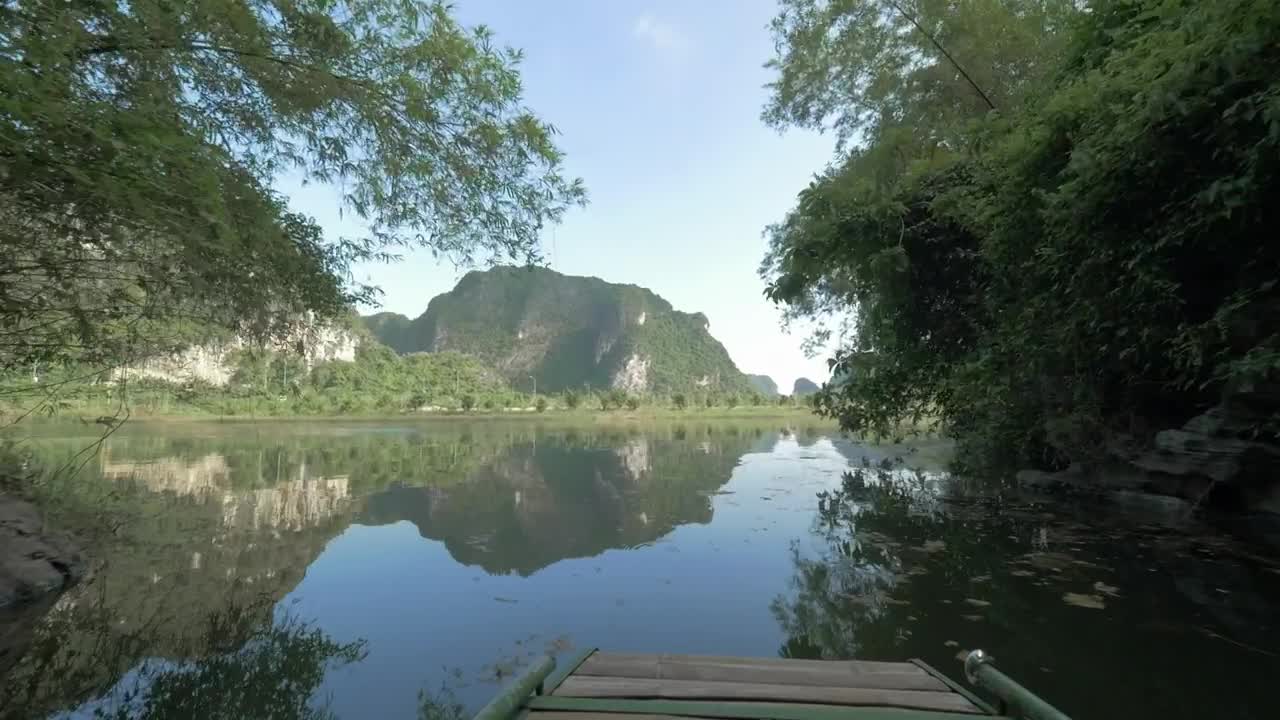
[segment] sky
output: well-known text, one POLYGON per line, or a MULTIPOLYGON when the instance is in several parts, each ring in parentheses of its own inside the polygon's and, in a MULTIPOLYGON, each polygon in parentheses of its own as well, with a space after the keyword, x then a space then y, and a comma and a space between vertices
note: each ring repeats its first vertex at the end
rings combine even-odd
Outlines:
MULTIPOLYGON (((648 287, 685 312, 702 312, 710 319, 710 330, 744 372, 770 375, 785 393, 801 375, 820 382, 829 376, 824 357, 807 358, 800 348, 805 332, 782 330, 780 310, 763 297, 764 283, 756 273, 766 248, 763 229, 784 217, 798 194, 832 157, 834 139, 798 129, 780 134, 760 121, 771 73, 762 67, 774 52, 767 24, 774 14, 774 0, 702 0, 698 2, 616 2, 605 0, 461 0, 454 7, 464 25, 487 24, 498 42, 525 50, 522 73, 526 105, 561 132, 557 142, 566 155, 566 175, 584 178, 590 205, 571 210, 560 225, 544 234, 544 253, 552 270, 648 287)), ((433 296, 448 291, 467 270, 422 251, 405 255, 399 263, 360 265, 355 276, 382 288, 381 309, 417 318, 433 296)), ((328 188, 295 186, 283 189, 294 208, 313 216, 330 234, 341 232, 334 192, 328 188)))

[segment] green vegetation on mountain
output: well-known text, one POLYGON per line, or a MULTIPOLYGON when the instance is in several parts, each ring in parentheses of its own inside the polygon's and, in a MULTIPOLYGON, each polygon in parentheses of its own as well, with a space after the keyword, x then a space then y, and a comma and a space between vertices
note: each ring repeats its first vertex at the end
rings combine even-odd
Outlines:
POLYGON ((770 249, 762 268, 770 293, 794 317, 846 316, 854 329, 836 355, 835 375, 851 380, 820 394, 820 408, 853 430, 884 428, 919 415, 937 415, 960 441, 961 459, 972 465, 1017 463, 1053 467, 1098 457, 1113 448, 1153 443, 1156 429, 1176 427, 1220 402, 1229 391, 1252 394, 1243 437, 1251 441, 1280 434, 1280 405, 1263 391, 1280 380, 1280 338, 1274 318, 1280 305, 1280 244, 1273 241, 1280 210, 1273 198, 1280 181, 1280 3, 1239 0, 1054 0, 969 3, 785 0, 773 26, 779 49, 773 95, 764 117, 776 126, 835 128, 847 146, 834 164, 801 193, 794 209, 770 231, 770 249))
POLYGON ((468 403, 475 408, 490 409, 531 406, 535 402, 529 395, 513 391, 502 377, 473 357, 451 352, 401 356, 374 341, 360 345, 354 361, 335 360, 317 363, 309 369, 299 355, 282 352, 240 350, 230 354, 231 378, 223 387, 197 381, 176 382, 138 377, 124 382, 82 382, 80 368, 68 367, 43 375, 36 384, 25 374, 10 375, 0 383, 0 408, 19 413, 24 408, 11 399, 28 397, 46 387, 57 387, 56 400, 44 403, 42 413, 86 416, 113 415, 126 408, 133 414, 260 415, 272 416, 307 415, 311 416, 397 414, 425 409, 459 409, 468 403))
POLYGON ((752 374, 748 374, 747 378, 754 391, 767 398, 772 398, 779 395, 779 390, 775 381, 769 375, 752 374))
POLYGON ((410 334, 411 320, 403 315, 391 312, 381 312, 361 318, 363 325, 373 337, 383 344, 400 354, 414 352, 410 334))
POLYGON ((617 387, 638 394, 701 390, 718 393, 750 392, 751 386, 720 343, 708 333, 706 316, 677 311, 665 300, 645 288, 606 282, 597 278, 568 276, 541 267, 500 267, 466 274, 452 291, 433 298, 424 314, 406 325, 400 316, 383 313, 365 318, 366 327, 383 342, 401 352, 452 350, 472 355, 497 368, 515 387, 554 391, 586 387, 598 389, 617 387))

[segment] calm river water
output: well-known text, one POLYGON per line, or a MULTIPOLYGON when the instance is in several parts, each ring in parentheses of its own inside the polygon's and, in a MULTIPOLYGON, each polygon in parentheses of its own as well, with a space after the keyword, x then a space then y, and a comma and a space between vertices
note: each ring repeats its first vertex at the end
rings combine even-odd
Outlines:
MULTIPOLYGON (((840 439, 826 426, 779 427, 780 422, 562 428, 525 421, 476 424, 130 425, 108 440, 61 495, 67 513, 93 508, 115 524, 96 548, 94 577, 63 597, 31 642, 26 658, 0 680, 0 713, 11 716, 446 718, 477 709, 532 657, 548 652, 566 658, 589 646, 624 651, 903 660, 917 656, 960 679, 959 653, 980 646, 995 655, 1001 667, 1078 719, 1280 718, 1280 555, 1264 524, 1200 517, 1112 500, 1063 502, 940 473, 944 447, 875 446, 840 439), (862 467, 899 459, 893 471, 862 467)), ((52 435, 32 441, 46 463, 66 459, 90 438, 52 435)))

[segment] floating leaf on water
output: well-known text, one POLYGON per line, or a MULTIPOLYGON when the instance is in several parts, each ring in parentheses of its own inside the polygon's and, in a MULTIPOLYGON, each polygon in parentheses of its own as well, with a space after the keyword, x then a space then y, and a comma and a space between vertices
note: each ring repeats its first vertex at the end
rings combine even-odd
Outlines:
POLYGON ((971 582, 977 583, 981 583, 989 581, 992 577, 988 574, 984 574, 970 578, 971 582))
POLYGON ((963 662, 968 657, 969 651, 961 649, 955 655, 955 659, 963 662))
POLYGON ((959 647, 959 642, 952 640, 948 640, 944 642, 944 647, 959 647))
POLYGON ((1102 596, 1068 592, 1064 594, 1063 601, 1068 604, 1083 608, 1096 609, 1105 609, 1105 603, 1102 596))
POLYGON ((917 621, 918 619, 916 616, 912 615, 908 615, 907 618, 908 621, 917 621))
POLYGON ((966 603, 975 607, 987 607, 992 604, 988 601, 971 598, 966 598, 965 601, 966 603))
POLYGON ((970 621, 981 621, 985 619, 983 615, 966 615, 960 616, 964 619, 970 621))
POLYGON ((883 603, 891 605, 909 605, 911 601, 903 600, 887 596, 883 597, 883 603))
POLYGON ((1100 581, 1098 581, 1093 584, 1093 588, 1100 593, 1113 597, 1118 597, 1118 587, 1114 586, 1108 585, 1100 581))
POLYGON ((926 540, 919 549, 930 553, 944 551, 946 548, 946 542, 939 540, 926 540))
POLYGON ((952 601, 950 600, 945 599, 941 601, 944 604, 952 604, 952 601))
POLYGON ((1072 564, 1073 560, 1070 556, 1063 553, 1062 552, 1035 552, 1029 553, 1023 557, 1022 561, 1036 568, 1050 570, 1060 570, 1072 564))
POLYGON ((1032 571, 1026 570, 1015 570, 1011 572, 1011 576, 1020 577, 1032 577, 1036 575, 1036 573, 1032 571))

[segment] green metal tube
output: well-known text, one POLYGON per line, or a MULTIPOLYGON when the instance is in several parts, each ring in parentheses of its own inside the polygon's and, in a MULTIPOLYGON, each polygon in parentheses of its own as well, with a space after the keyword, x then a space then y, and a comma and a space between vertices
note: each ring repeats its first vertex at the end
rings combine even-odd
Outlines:
POLYGON ((528 697, 538 691, 545 680, 552 672, 556 665, 554 657, 545 656, 527 669, 507 688, 500 694, 494 698, 474 716, 474 720, 508 720, 521 708, 528 697))
POLYGON ((965 671, 970 682, 994 694, 1011 709, 1013 715, 1030 720, 1071 720, 1068 716, 1039 697, 1003 673, 994 666, 990 657, 980 650, 970 653, 965 662, 965 671))

